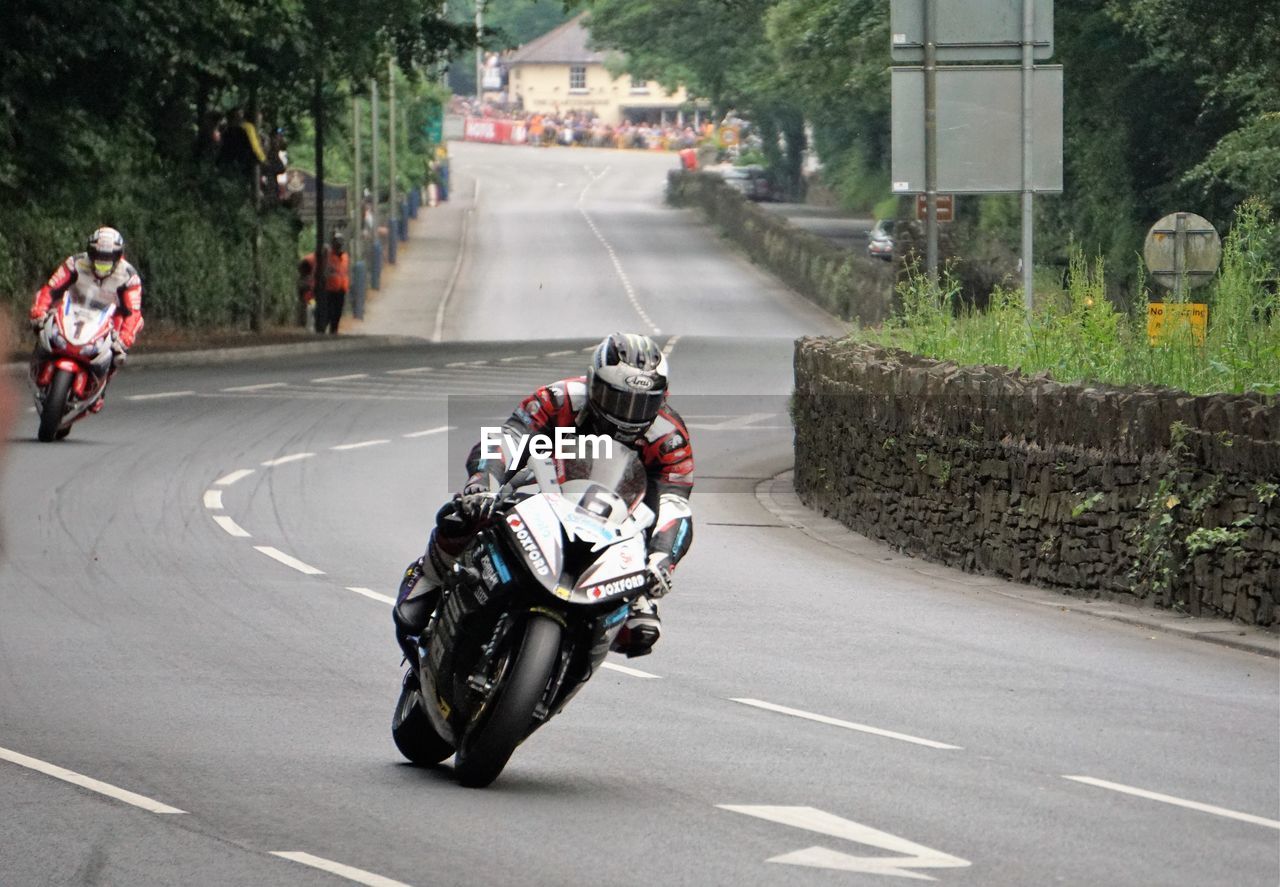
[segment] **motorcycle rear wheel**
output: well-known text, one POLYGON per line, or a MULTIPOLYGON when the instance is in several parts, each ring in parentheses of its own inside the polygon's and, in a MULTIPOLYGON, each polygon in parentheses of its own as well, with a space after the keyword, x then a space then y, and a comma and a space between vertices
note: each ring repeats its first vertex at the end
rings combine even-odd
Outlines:
POLYGON ((72 374, 65 370, 55 370, 42 406, 37 437, 40 442, 51 442, 57 439, 72 381, 72 374))
POLYGON ((421 766, 431 766, 439 763, 455 753, 453 746, 437 733, 430 720, 422 708, 423 701, 417 680, 411 675, 407 675, 393 715, 392 726, 392 735, 397 748, 408 761, 421 766))
POLYGON ((497 698, 489 703, 492 709, 487 716, 462 742, 455 764, 455 774, 461 785, 480 789, 490 785, 502 771, 515 749, 530 732, 534 711, 546 689, 559 656, 561 636, 561 625, 545 615, 533 614, 527 622, 522 642, 504 684, 496 690, 497 698))

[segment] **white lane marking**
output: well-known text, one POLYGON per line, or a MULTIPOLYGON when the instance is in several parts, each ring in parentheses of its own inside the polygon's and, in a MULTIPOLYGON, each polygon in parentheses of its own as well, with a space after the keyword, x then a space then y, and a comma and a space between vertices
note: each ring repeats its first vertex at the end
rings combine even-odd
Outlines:
POLYGON ((1240 812, 1217 806, 1193 801, 1112 782, 1085 776, 1064 775, 1062 778, 1135 796, 1220 816, 1252 824, 1280 830, 1280 821, 1240 812))
POLYGON ((857 857, 823 847, 813 847, 770 858, 768 862, 893 876, 932 881, 932 877, 910 870, 917 868, 957 868, 970 866, 972 862, 913 842, 907 839, 811 807, 751 805, 716 805, 721 809, 743 814, 904 855, 892 857, 857 857))
POLYGON ((607 165, 599 174, 593 175, 588 168, 587 171, 591 178, 578 197, 577 206, 580 213, 595 236, 604 247, 622 284, 628 300, 639 317, 650 329, 653 335, 661 335, 661 330, 652 320, 638 299, 633 286, 613 246, 602 233, 583 205, 588 191, 594 183, 609 172, 607 165))
POLYGON ((521 355, 517 356, 512 356, 499 359, 501 363, 509 363, 533 360, 537 359, 537 356, 533 355, 521 355))
POLYGON ((454 426, 445 425, 421 431, 402 435, 405 438, 420 438, 452 430, 454 426))
POLYGON ((380 875, 300 851, 272 851, 271 855, 312 867, 370 887, 410 887, 403 882, 393 880, 380 875))
POLYGON ((369 373, 357 373, 353 374, 331 377, 323 377, 310 380, 313 383, 324 383, 345 381, 368 378, 369 373))
POLYGON ((486 366, 491 362, 487 360, 474 360, 472 361, 463 361, 453 362, 445 364, 445 368, 455 368, 467 367, 486 366))
MULTIPOLYGON (((775 418, 781 414, 774 413, 752 413, 754 414, 739 415, 727 418, 726 420, 716 424, 705 424, 700 427, 706 429, 733 430, 753 427, 756 423, 765 419, 775 418)), ((713 418, 711 417, 698 417, 702 418, 713 418)))
POLYGON ((663 356, 669 358, 671 353, 673 352, 681 337, 680 335, 674 335, 665 345, 662 350, 663 356))
POLYGON ((307 575, 324 575, 324 571, 311 566, 271 546, 253 546, 256 550, 282 564, 307 575))
POLYGON ((577 353, 573 350, 565 350, 561 351, 551 352, 544 355, 546 357, 558 357, 575 355, 577 353))
POLYGON ((273 467, 313 457, 316 453, 308 452, 302 452, 280 457, 262 462, 262 467, 273 467))
POLYGON ((719 432, 733 432, 738 433, 745 432, 794 430, 793 426, 787 425, 752 425, 737 429, 726 428, 721 425, 705 425, 693 423, 686 423, 686 427, 692 430, 719 432))
POLYGON ((182 390, 180 391, 174 391, 158 393, 127 396, 125 399, 131 401, 145 401, 195 395, 195 390, 182 390))
POLYGON ((282 382, 274 382, 270 383, 263 383, 252 385, 223 388, 219 390, 225 392, 250 392, 275 388, 286 387, 288 383, 282 382))
POLYGON ((234 484, 244 478, 256 472, 252 469, 238 469, 220 478, 213 483, 218 486, 229 486, 234 484))
POLYGON ((400 369, 387 371, 386 374, 391 375, 409 375, 426 373, 434 371, 434 367, 426 366, 418 367, 400 369))
POLYGON ((153 813, 162 814, 183 814, 187 812, 146 797, 53 764, 4 748, 0 748, 0 759, 7 761, 64 781, 153 813))
POLYGON ((581 352, 586 353, 590 353, 595 351, 598 345, 593 345, 585 348, 581 349, 581 352))
POLYGON ((329 448, 336 451, 345 451, 369 447, 389 443, 389 439, 373 439, 349 444, 337 445, 329 448))
POLYGON ((212 510, 219 510, 223 509, 222 494, 221 490, 210 489, 205 491, 203 498, 204 508, 212 510))
POLYGON ((962 750, 962 747, 909 735, 790 708, 750 698, 732 698, 731 701, 758 708, 847 729, 899 740, 931 748, 947 750, 962 750))
POLYGON ((233 537, 242 538, 251 538, 251 534, 238 525, 230 516, 224 515, 214 515, 213 520, 226 532, 233 537))
POLYGON ((633 668, 606 661, 602 663, 602 667, 608 669, 640 678, 651 679, 659 679, 660 676, 633 668))
MULTIPOLYGON (((459 275, 467 252, 468 234, 471 219, 474 207, 464 213, 457 256, 443 295, 438 307, 432 337, 432 342, 439 343, 443 341, 443 335, 446 313, 454 292, 459 275)), ((479 189, 479 180, 476 180, 476 197, 478 201, 479 189)))
POLYGON ((353 592, 372 599, 378 601, 391 605, 395 605, 395 599, 389 596, 376 592, 371 589, 363 587, 347 587, 346 590, 353 592))

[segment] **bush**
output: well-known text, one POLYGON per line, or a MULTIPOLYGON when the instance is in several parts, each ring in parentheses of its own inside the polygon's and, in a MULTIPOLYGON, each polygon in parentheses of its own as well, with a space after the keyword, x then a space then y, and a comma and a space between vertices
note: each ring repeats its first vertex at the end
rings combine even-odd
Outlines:
MULTIPOLYGON (((18 316, 24 316, 32 295, 64 257, 81 250, 88 234, 101 224, 119 228, 126 238, 128 259, 138 268, 144 283, 144 313, 149 320, 163 320, 178 326, 247 328, 253 320, 255 305, 253 246, 255 218, 246 188, 212 173, 193 179, 187 170, 168 168, 132 175, 124 173, 96 184, 92 197, 84 201, 52 189, 37 203, 0 206, 0 287, 18 316)), ((297 258, 296 222, 288 212, 274 209, 262 218, 262 244, 259 265, 263 290, 263 322, 284 323, 290 318, 295 297, 294 278, 297 258)))
POLYGON ((1104 262, 1100 258, 1090 267, 1079 250, 1072 258, 1065 288, 1059 292, 1037 291, 1037 308, 1028 320, 1020 293, 996 288, 985 311, 961 305, 959 284, 948 274, 935 286, 916 270, 899 289, 902 309, 882 330, 858 330, 854 337, 957 363, 1007 365, 1030 373, 1048 370, 1059 381, 1091 381, 1118 384, 1162 384, 1195 393, 1242 392, 1280 393, 1280 298, 1275 289, 1277 272, 1269 248, 1275 239, 1277 225, 1265 203, 1250 200, 1240 207, 1226 242, 1218 279, 1200 296, 1209 304, 1209 324, 1202 344, 1185 325, 1155 345, 1148 341, 1146 304, 1150 295, 1140 281, 1141 299, 1133 311, 1123 312, 1107 299, 1104 262))

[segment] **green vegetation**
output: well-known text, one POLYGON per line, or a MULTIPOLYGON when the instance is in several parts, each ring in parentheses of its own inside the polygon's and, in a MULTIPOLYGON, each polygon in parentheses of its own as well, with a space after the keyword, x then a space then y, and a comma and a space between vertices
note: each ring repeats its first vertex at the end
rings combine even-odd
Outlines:
MULTIPOLYGON (((553 29, 567 20, 571 14, 560 0, 504 0, 500 4, 491 1, 484 4, 484 32, 482 44, 484 50, 499 51, 515 48, 553 29)), ((454 94, 473 97, 476 93, 476 52, 469 51, 456 57, 450 65, 448 75, 449 88, 454 94)), ((475 22, 476 0, 452 0, 448 5, 448 16, 459 28, 475 22)))
MULTIPOLYGON (((122 229, 129 244, 128 255, 144 276, 146 316, 192 326, 227 325, 260 327, 285 318, 292 309, 299 223, 289 211, 255 201, 250 170, 214 164, 215 145, 196 150, 200 125, 238 108, 259 125, 262 142, 277 125, 286 129, 296 158, 309 153, 298 137, 314 132, 314 120, 350 121, 350 97, 376 76, 385 76, 389 56, 407 73, 436 64, 449 50, 472 43, 475 35, 442 19, 443 0, 365 0, 358 4, 319 0, 207 0, 197 11, 160 0, 115 0, 107 14, 92 0, 7 0, 0 53, 0 293, 22 313, 35 289, 67 253, 80 250, 89 231, 106 223, 122 229)), ((333 143, 344 136, 339 127, 325 140, 333 143)))
MULTIPOLYGON (((1132 259, 1148 226, 1172 210, 1201 213, 1224 232, 1236 206, 1250 195, 1271 199, 1280 192, 1280 103, 1280 4, 1213 0, 1076 0, 1055 5, 1055 62, 1065 65, 1064 138, 1066 193, 1037 200, 1037 252, 1046 263, 1064 263, 1074 247, 1104 258, 1111 275, 1136 292, 1132 259)), ((889 4, 883 0, 578 0, 592 10, 589 28, 599 44, 626 52, 630 69, 668 84, 682 82, 722 113, 730 107, 783 133, 788 165, 808 146, 804 133, 770 122, 780 104, 811 123, 812 142, 822 162, 821 177, 848 208, 895 216, 894 200, 889 202, 890 108, 889 4)), ((955 254, 979 261, 986 253, 1016 255, 1020 218, 1015 201, 995 196, 962 199, 955 227, 955 254)), ((1280 255, 1280 241, 1272 242, 1272 256, 1280 255)))
POLYGON ((1090 269, 1079 250, 1072 259, 1066 289, 1054 293, 1037 292, 1038 303, 1028 322, 1020 293, 997 290, 985 311, 962 305, 957 284, 945 274, 939 286, 931 286, 924 276, 915 272, 899 288, 902 312, 879 330, 863 329, 852 334, 855 338, 964 364, 1007 365, 1029 373, 1048 371, 1059 381, 1082 381, 1121 384, 1163 384, 1195 393, 1255 391, 1280 394, 1280 297, 1273 288, 1278 270, 1263 245, 1274 241, 1277 226, 1267 206, 1253 200, 1242 205, 1224 247, 1223 266, 1214 284, 1195 295, 1209 304, 1209 324, 1202 344, 1186 324, 1176 327, 1157 344, 1149 344, 1146 311, 1123 312, 1105 297, 1104 263, 1100 258, 1090 269))

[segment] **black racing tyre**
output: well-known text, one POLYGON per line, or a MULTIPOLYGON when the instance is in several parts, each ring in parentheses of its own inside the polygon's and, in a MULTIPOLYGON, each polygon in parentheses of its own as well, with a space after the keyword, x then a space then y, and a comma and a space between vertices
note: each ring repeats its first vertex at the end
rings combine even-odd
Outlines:
POLYGON ((65 370, 56 370, 50 383, 48 391, 42 406, 38 431, 38 440, 42 442, 50 442, 55 440, 64 414, 72 380, 72 374, 65 370))
POLYGON ((455 774, 462 785, 477 788, 488 786, 498 777, 516 748, 530 732, 534 711, 545 691, 559 657, 562 627, 550 617, 534 613, 528 620, 520 647, 505 681, 485 718, 463 742, 455 763, 455 774))
POLYGON ((437 733, 430 720, 422 708, 422 696, 416 679, 410 678, 405 681, 393 715, 392 734, 396 746, 406 759, 415 764, 425 766, 438 764, 454 753, 454 747, 437 733))

